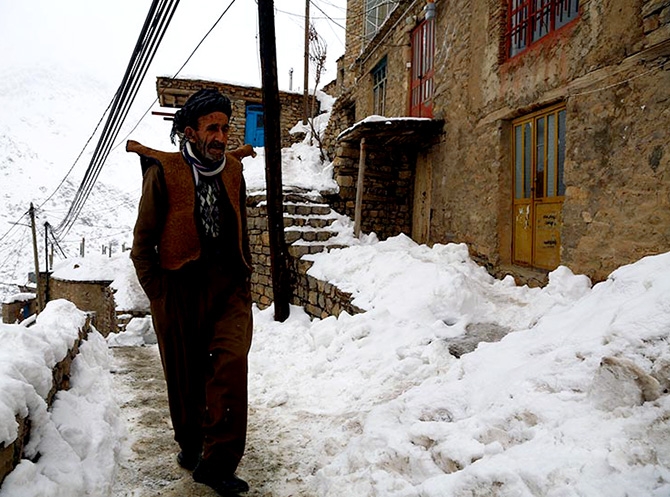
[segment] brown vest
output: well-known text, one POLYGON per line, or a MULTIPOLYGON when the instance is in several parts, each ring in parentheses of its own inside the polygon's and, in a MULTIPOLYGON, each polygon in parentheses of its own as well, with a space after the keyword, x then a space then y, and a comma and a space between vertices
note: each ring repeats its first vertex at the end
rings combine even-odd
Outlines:
MULTIPOLYGON (((168 199, 167 203, 168 207, 164 228, 160 238, 158 250, 161 267, 170 270, 178 269, 188 262, 196 260, 200 257, 201 247, 195 219, 196 200, 195 185, 192 169, 179 152, 167 153, 148 148, 135 141, 129 140, 126 147, 126 151, 136 153, 142 157, 158 161, 162 167, 168 199)), ((248 154, 237 150, 226 154, 226 165, 221 173, 221 180, 235 213, 238 231, 237 235, 239 252, 242 260, 250 271, 252 265, 245 258, 243 247, 242 218, 240 200, 242 181, 242 165, 239 159, 248 154)))

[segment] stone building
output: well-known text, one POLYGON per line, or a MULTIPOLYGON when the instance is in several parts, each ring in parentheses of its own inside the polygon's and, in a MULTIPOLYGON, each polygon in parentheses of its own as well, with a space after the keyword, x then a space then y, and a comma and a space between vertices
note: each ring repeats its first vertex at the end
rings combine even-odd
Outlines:
MULTIPOLYGON (((201 89, 206 88, 217 89, 230 98, 232 105, 233 113, 231 122, 230 147, 235 148, 247 143, 260 147, 264 146, 262 89, 250 86, 244 86, 220 82, 185 79, 175 79, 164 77, 158 77, 156 83, 159 102, 162 107, 181 107, 192 94, 201 89)), ((303 136, 293 135, 289 132, 297 123, 303 119, 304 109, 303 93, 298 93, 279 91, 281 111, 281 147, 289 147, 294 143, 300 140, 303 136)), ((318 115, 320 111, 320 102, 313 98, 310 107, 314 115, 318 115)))
POLYGON ((545 280, 547 272, 562 264, 600 281, 618 266, 670 249, 670 1, 666 0, 347 0, 346 51, 339 61, 335 104, 326 138, 341 191, 333 201, 341 212, 356 216, 356 193, 361 185, 363 207, 358 214, 362 231, 376 231, 383 237, 404 232, 420 243, 467 242, 473 257, 496 274, 512 273, 522 281, 545 280))
POLYGON ((114 297, 114 291, 110 286, 113 280, 71 280, 53 276, 48 279, 48 300, 65 299, 75 304, 77 308, 86 312, 89 316, 91 324, 106 338, 110 333, 115 333, 119 330, 117 321, 116 308, 114 297))

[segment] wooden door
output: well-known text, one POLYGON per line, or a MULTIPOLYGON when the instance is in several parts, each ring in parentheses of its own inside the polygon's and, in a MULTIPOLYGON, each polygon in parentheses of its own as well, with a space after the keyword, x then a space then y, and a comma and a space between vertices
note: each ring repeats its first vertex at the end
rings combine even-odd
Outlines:
POLYGON ((563 179, 563 169, 565 157, 565 106, 561 105, 517 119, 513 122, 512 145, 513 158, 512 162, 514 182, 513 219, 513 262, 517 264, 551 270, 555 269, 560 263, 560 234, 562 223, 562 209, 565 191, 563 179))
POLYGON ((246 111, 245 136, 245 142, 255 147, 264 147, 264 122, 263 105, 252 104, 247 106, 246 111))

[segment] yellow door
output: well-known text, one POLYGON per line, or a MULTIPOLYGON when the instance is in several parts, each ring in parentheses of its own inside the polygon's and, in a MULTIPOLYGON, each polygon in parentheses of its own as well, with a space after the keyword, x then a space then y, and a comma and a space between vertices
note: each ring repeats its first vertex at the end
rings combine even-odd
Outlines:
POLYGON ((555 269, 560 263, 560 232, 562 224, 562 208, 565 190, 563 179, 563 168, 565 156, 565 105, 560 105, 515 120, 513 124, 512 143, 512 162, 514 182, 513 219, 513 263, 528 266, 551 270, 555 269))

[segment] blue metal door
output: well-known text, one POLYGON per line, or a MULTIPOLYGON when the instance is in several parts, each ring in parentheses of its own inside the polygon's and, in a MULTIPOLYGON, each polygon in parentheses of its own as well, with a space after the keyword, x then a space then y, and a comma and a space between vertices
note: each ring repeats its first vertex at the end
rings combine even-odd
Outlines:
POLYGON ((263 111, 262 105, 253 104, 247 106, 246 111, 245 142, 255 147, 264 147, 264 134, 263 111))

